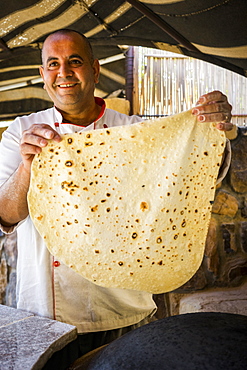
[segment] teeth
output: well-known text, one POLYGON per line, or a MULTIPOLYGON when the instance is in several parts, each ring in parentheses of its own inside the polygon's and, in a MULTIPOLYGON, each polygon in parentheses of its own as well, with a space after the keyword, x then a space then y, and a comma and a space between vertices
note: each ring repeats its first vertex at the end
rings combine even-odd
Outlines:
POLYGON ((62 84, 58 86, 62 87, 71 87, 76 85, 74 84, 62 84))

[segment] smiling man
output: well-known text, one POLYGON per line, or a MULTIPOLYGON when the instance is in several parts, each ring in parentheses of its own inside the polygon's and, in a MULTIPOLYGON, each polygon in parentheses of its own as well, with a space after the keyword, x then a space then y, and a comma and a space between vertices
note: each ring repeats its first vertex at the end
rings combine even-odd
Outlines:
MULTIPOLYGON (((84 36, 72 30, 60 30, 48 36, 43 45, 41 75, 44 81, 44 86, 53 102, 54 107, 31 115, 17 118, 4 133, 0 147, 0 218, 2 232, 11 233, 17 230, 18 236, 17 291, 17 307, 47 317, 65 322, 77 326, 79 335, 73 351, 68 355, 67 364, 77 357, 98 346, 105 344, 134 327, 142 324, 155 312, 156 307, 151 294, 132 290, 112 289, 103 288, 91 283, 50 255, 43 240, 35 228, 29 216, 27 197, 30 181, 31 166, 34 155, 41 152, 50 140, 61 141, 61 134, 131 124, 142 120, 137 116, 128 116, 106 108, 103 99, 94 97, 94 89, 99 77, 99 62, 94 58, 90 45, 84 36)), ((217 127, 222 130, 232 129, 231 118, 231 107, 226 98, 221 92, 216 91, 202 96, 193 112, 197 116, 198 122, 203 121, 207 122, 218 121, 217 127)))
POLYGON ((57 33, 48 37, 44 43, 42 55, 43 66, 40 67, 40 73, 45 83, 44 86, 54 103, 56 108, 61 112, 65 121, 76 123, 83 126, 93 121, 97 118, 101 108, 94 100, 94 93, 95 85, 98 81, 99 75, 99 64, 98 60, 93 58, 93 53, 91 47, 86 38, 74 32, 72 38, 70 34, 64 34, 61 39, 61 34, 57 33))

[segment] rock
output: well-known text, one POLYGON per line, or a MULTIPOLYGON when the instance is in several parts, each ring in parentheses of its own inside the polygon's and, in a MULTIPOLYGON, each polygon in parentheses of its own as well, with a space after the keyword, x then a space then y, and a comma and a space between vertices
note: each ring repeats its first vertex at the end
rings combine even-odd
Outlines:
POLYGON ((232 156, 231 167, 229 171, 230 179, 230 183, 234 191, 238 193, 243 193, 247 192, 247 137, 242 134, 241 134, 236 141, 232 145, 232 156))
POLYGON ((237 252, 237 246, 235 240, 236 231, 236 227, 235 223, 223 223, 221 226, 222 235, 223 243, 223 250, 226 254, 227 255, 237 252))
POLYGON ((208 271, 212 272, 216 277, 218 275, 219 263, 219 258, 217 248, 217 221, 212 216, 210 223, 207 236, 205 247, 205 254, 204 252, 205 258, 205 263, 208 271))
POLYGON ((216 248, 217 242, 217 223, 216 219, 212 217, 210 221, 210 223, 207 236, 205 248, 205 253, 204 253, 206 257, 210 257, 214 255, 217 251, 217 246, 216 248))
POLYGON ((209 272, 213 273, 214 277, 217 277, 219 273, 220 260, 218 254, 216 254, 208 258, 205 259, 205 263, 206 267, 209 272))
POLYGON ((231 258, 228 258, 224 267, 224 273, 222 277, 223 281, 227 282, 227 286, 238 286, 242 283, 245 278, 246 280, 247 270, 247 255, 238 254, 231 258))
POLYGON ((247 199, 245 198, 243 203, 243 207, 241 207, 241 215, 243 218, 247 218, 247 199))
POLYGON ((245 253, 247 253, 247 222, 245 221, 240 223, 240 238, 242 250, 245 253))
POLYGON ((221 312, 238 314, 247 315, 247 282, 242 287, 234 288, 227 288, 220 290, 209 290, 205 292, 196 293, 185 296, 181 299, 180 303, 179 312, 180 314, 200 312, 221 312))
POLYGON ((212 209, 212 213, 218 214, 221 215, 226 215, 231 217, 235 216, 238 210, 238 200, 233 196, 225 191, 221 190, 219 190, 216 196, 212 209))
POLYGON ((200 290, 205 288, 207 284, 207 280, 204 272, 202 266, 201 266, 192 278, 186 283, 175 291, 178 292, 189 291, 196 290, 200 290))

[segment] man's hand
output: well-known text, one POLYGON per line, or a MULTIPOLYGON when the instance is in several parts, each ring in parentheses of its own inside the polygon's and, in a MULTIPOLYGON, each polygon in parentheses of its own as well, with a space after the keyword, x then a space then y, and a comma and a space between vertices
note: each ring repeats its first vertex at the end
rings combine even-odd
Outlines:
POLYGON ((202 95, 199 99, 195 108, 192 109, 192 114, 196 115, 199 122, 217 122, 216 127, 220 130, 225 131, 229 131, 233 128, 233 124, 230 122, 232 117, 231 112, 233 107, 229 103, 226 96, 219 91, 214 91, 207 94, 202 95))
POLYGON ((20 150, 22 158, 22 161, 17 169, 7 181, 0 187, 0 219, 2 224, 9 228, 27 217, 28 213, 27 194, 29 187, 30 179, 31 165, 34 155, 41 152, 43 147, 47 146, 49 139, 58 142, 62 141, 60 135, 47 124, 34 124, 27 130, 23 132, 20 144, 20 150))
POLYGON ((24 167, 29 173, 30 171, 31 165, 34 155, 40 153, 43 147, 47 146, 49 140, 53 140, 57 142, 61 142, 61 138, 59 134, 47 124, 33 124, 29 129, 24 131, 22 136, 20 146, 20 150, 23 162, 24 167))

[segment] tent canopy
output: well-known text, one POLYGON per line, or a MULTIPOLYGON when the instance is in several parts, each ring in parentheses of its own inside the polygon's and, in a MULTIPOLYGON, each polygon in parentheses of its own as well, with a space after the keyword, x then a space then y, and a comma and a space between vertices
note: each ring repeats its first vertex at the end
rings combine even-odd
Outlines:
POLYGON ((96 56, 101 61, 102 71, 100 82, 97 86, 100 96, 107 96, 113 93, 117 94, 125 88, 126 45, 144 46, 158 48, 201 59, 228 69, 247 77, 247 28, 246 24, 247 8, 247 0, 132 0, 127 1, 119 0, 23 0, 4 1, 0 10, 0 120, 13 118, 18 115, 46 108, 52 104, 43 88, 38 71, 40 63, 40 49, 45 38, 49 33, 62 28, 68 28, 77 30, 85 34, 91 42, 96 56))

